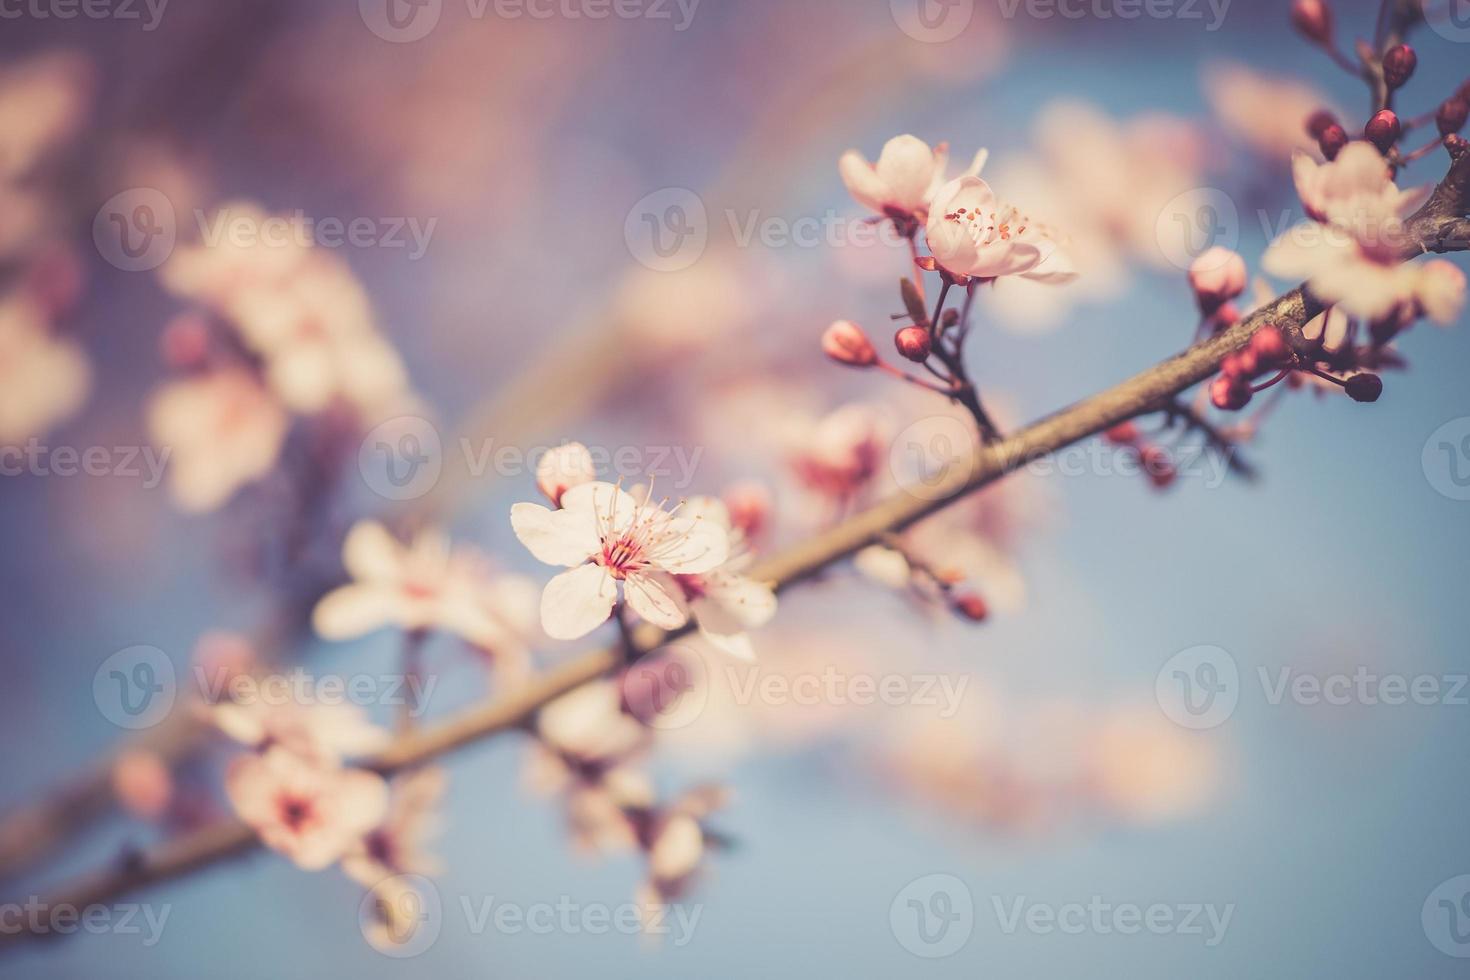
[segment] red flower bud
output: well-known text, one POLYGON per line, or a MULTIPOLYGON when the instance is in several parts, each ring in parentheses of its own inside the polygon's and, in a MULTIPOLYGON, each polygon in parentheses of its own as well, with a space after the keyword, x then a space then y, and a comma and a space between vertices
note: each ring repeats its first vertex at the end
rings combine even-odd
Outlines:
POLYGON ((1387 51, 1383 57, 1382 64, 1385 81, 1390 89, 1397 89, 1406 83, 1412 75, 1417 65, 1417 57, 1412 47, 1405 44, 1399 44, 1387 51))
POLYGON ((1139 440, 1139 431, 1136 424, 1130 420, 1118 424, 1107 430, 1104 436, 1108 441, 1116 445, 1133 445, 1139 440))
POLYGON ((201 316, 191 313, 177 315, 166 325, 160 339, 160 352, 165 363, 172 368, 186 370, 202 366, 208 358, 210 339, 209 326, 201 316))
POLYGON ((1156 489, 1165 489, 1173 483, 1178 474, 1168 452, 1161 447, 1149 445, 1140 450, 1139 458, 1149 480, 1156 489))
POLYGON ((965 593, 954 597, 952 605, 953 610, 964 618, 974 622, 980 622, 985 620, 989 613, 988 606, 980 596, 974 593, 965 593))
POLYGON ((1242 377, 1231 375, 1220 375, 1213 380, 1210 387, 1210 395, 1212 404, 1219 409, 1227 411, 1238 411, 1251 401, 1252 393, 1250 387, 1242 377))
POLYGON ((1319 109, 1311 114, 1306 121, 1306 132, 1314 139, 1319 140, 1327 129, 1340 124, 1334 114, 1324 109, 1319 109))
POLYGON ((1309 39, 1319 44, 1327 42, 1331 38, 1333 23, 1331 10, 1323 0, 1293 0, 1290 16, 1293 24, 1299 32, 1309 39))
POLYGON ((1326 128, 1318 138, 1319 147, 1324 156, 1329 160, 1335 160, 1338 154, 1349 141, 1346 131, 1341 125, 1334 124, 1326 128))
POLYGON ((838 320, 829 326, 822 336, 821 343, 823 352, 834 361, 851 366, 865 368, 873 366, 878 360, 876 350, 862 329, 850 321, 838 320))
POLYGON ((901 356, 917 363, 922 363, 929 357, 931 350, 931 344, 929 332, 926 328, 914 325, 901 328, 895 335, 894 341, 897 349, 901 356))
POLYGON ((1365 126, 1364 135, 1371 142, 1382 152, 1386 154, 1397 141, 1401 133, 1401 125, 1396 114, 1390 110, 1384 109, 1376 113, 1365 126))
POLYGON ((1291 350, 1280 330, 1274 326, 1266 326, 1253 335, 1249 348, 1255 356, 1259 365, 1264 368, 1277 368, 1285 366, 1291 360, 1291 350))
POLYGON ((1347 380, 1344 387, 1347 394, 1356 402, 1369 403, 1377 401, 1383 391, 1383 384, 1380 377, 1371 373, 1364 373, 1355 375, 1347 380))
POLYGON ((1457 96, 1447 100, 1440 105, 1436 114, 1436 123, 1441 136, 1447 136, 1459 132, 1464 126, 1470 113, 1470 102, 1461 97, 1457 96))

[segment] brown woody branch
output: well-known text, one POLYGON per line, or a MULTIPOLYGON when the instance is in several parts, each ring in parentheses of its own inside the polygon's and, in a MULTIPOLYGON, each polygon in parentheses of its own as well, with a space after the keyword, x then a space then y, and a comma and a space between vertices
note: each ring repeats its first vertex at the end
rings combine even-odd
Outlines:
MULTIPOLYGON (((1257 330, 1275 325, 1295 344, 1302 346, 1301 327, 1323 307, 1300 288, 1286 293, 1219 334, 1112 387, 1038 421, 1007 438, 979 448, 969 467, 955 467, 932 492, 919 497, 903 490, 813 538, 782 551, 755 568, 752 574, 783 590, 984 487, 1023 466, 1137 416, 1169 410, 1178 395, 1217 372, 1223 357, 1244 347, 1257 330)), ((498 733, 525 728, 543 705, 582 685, 612 673, 625 662, 621 644, 581 655, 506 697, 403 735, 384 753, 366 764, 385 775, 429 761, 498 733)), ((47 900, 48 907, 73 906, 80 909, 157 885, 254 850, 260 843, 251 830, 240 821, 227 820, 128 857, 120 863, 69 883, 47 900)), ((1430 251, 1457 251, 1469 248, 1470 155, 1462 143, 1452 149, 1452 169, 1423 207, 1407 223, 1406 257, 1430 251)), ((634 632, 637 649, 647 651, 676 636, 645 625, 634 632)), ((48 933, 0 933, 0 949, 48 933)))

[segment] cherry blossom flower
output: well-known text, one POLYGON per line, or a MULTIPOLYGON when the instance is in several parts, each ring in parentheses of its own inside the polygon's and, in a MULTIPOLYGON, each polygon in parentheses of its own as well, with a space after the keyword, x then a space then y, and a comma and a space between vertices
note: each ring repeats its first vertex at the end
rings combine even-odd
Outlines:
POLYGON ((776 596, 768 584, 753 579, 742 573, 751 565, 751 554, 743 549, 744 537, 733 527, 727 507, 721 500, 709 497, 695 497, 684 506, 684 515, 709 521, 720 528, 731 542, 732 555, 725 563, 704 573, 674 575, 701 634, 716 648, 739 659, 750 661, 755 659, 754 650, 745 631, 766 625, 776 613, 776 596))
POLYGON ((94 89, 95 73, 91 64, 83 55, 67 52, 54 52, 11 63, 0 75, 0 180, 18 180, 30 174, 39 163, 70 141, 83 126, 94 89))
POLYGON ((962 177, 945 185, 935 195, 926 226, 926 240, 936 261, 951 274, 985 279, 1026 274, 1043 281, 1049 278, 1064 280, 1071 277, 1061 257, 1053 257, 1057 247, 1040 226, 1014 208, 999 203, 989 185, 979 177, 962 177))
POLYGON ((800 419, 789 421, 784 440, 788 446, 788 459, 797 478, 805 488, 838 502, 850 500, 871 485, 879 474, 893 434, 891 420, 882 408, 854 402, 817 419, 800 419))
POLYGON ((163 385, 154 391, 147 406, 147 420, 152 439, 170 452, 170 491, 176 503, 188 512, 205 512, 221 506, 240 488, 264 477, 274 468, 286 435, 289 419, 277 400, 259 384, 250 372, 235 368, 227 368, 163 385))
POLYGON ((555 507, 560 505, 561 496, 569 489, 597 479, 596 467, 589 450, 581 443, 569 442, 549 451, 541 457, 536 468, 536 479, 537 487, 555 507))
MULTIPOLYGON (((260 698, 243 703, 225 700, 206 709, 207 717, 228 737, 258 752, 265 752, 278 748, 317 765, 336 766, 344 759, 376 753, 388 744, 390 736, 387 731, 371 723, 362 708, 357 705, 260 698)), ((271 678, 260 680, 261 691, 273 690, 271 678)), ((282 684, 290 684, 289 679, 281 678, 282 684)))
POLYGON ((78 345, 54 336, 39 306, 26 298, 13 298, 0 304, 0 445, 22 443, 70 417, 81 407, 89 388, 91 371, 78 345))
POLYGON ((518 503, 512 507, 511 524, 517 536, 539 561, 570 568, 548 582, 541 600, 542 627, 550 637, 571 640, 587 634, 607 620, 618 597, 616 583, 622 582, 624 598, 633 611, 659 628, 674 629, 688 622, 688 608, 672 575, 707 573, 727 560, 730 542, 723 528, 700 517, 675 516, 652 504, 643 504, 615 485, 593 481, 568 490, 561 498, 562 509, 556 512, 536 504, 518 503))
POLYGON ((287 856, 304 870, 320 870, 350 852, 364 835, 380 823, 388 809, 388 790, 383 778, 365 770, 338 768, 313 764, 287 751, 276 749, 261 755, 247 755, 232 762, 226 777, 226 792, 238 816, 259 835, 263 843, 287 856))
POLYGON ((313 624, 319 635, 328 640, 348 640, 388 626, 409 632, 435 630, 450 632, 483 649, 513 651, 523 646, 532 629, 525 614, 535 587, 528 578, 512 575, 492 575, 476 552, 451 547, 447 537, 433 529, 419 532, 408 546, 400 543, 379 522, 362 520, 349 530, 343 545, 343 562, 353 581, 326 594, 313 611, 313 624))
POLYGON ((436 767, 422 769, 394 778, 389 785, 389 799, 386 818, 358 842, 342 860, 343 871, 350 877, 370 887, 386 877, 407 874, 430 876, 440 873, 443 862, 426 850, 426 841, 437 833, 440 825, 437 811, 448 783, 444 770, 436 767))
POLYGON ((710 844, 704 824, 709 815, 727 804, 729 794, 719 786, 704 786, 689 791, 665 808, 636 814, 640 841, 648 859, 648 880, 638 891, 638 900, 646 919, 656 908, 676 899, 685 892, 698 872, 710 844))
MULTIPOLYGON (((901 218, 920 216, 927 210, 936 192, 945 181, 948 158, 947 143, 931 150, 928 144, 908 133, 893 138, 886 142, 875 166, 856 150, 848 150, 839 160, 839 173, 845 185, 858 203, 879 215, 901 218)), ((965 175, 978 176, 989 154, 982 148, 977 153, 965 175)))
POLYGON ((1404 221, 1422 202, 1427 189, 1401 190, 1394 185, 1388 165, 1376 147, 1358 140, 1348 145, 1333 162, 1319 165, 1301 153, 1294 159, 1294 176, 1303 205, 1312 219, 1287 230, 1270 245, 1261 262, 1268 273, 1283 278, 1306 281, 1314 295, 1325 302, 1342 305, 1344 313, 1372 320, 1388 317, 1399 307, 1417 305, 1424 280, 1420 268, 1400 260, 1404 221))

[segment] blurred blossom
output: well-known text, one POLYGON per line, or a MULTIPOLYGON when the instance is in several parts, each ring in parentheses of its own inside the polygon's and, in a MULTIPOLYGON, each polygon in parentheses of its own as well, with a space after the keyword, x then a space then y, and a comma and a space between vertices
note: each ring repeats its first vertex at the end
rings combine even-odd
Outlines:
POLYGON ((154 443, 169 452, 169 489, 176 503, 186 511, 203 512, 219 508, 240 488, 261 479, 274 468, 288 429, 288 415, 272 394, 259 384, 252 374, 239 368, 227 368, 159 385, 147 403, 147 424, 154 443))
POLYGON ((1091 729, 1087 743, 1091 788, 1109 809, 1125 819, 1147 823, 1176 819, 1199 811, 1214 795, 1219 779, 1219 764, 1213 749, 1200 733, 1182 729, 1152 707, 1110 709, 1091 729))
POLYGON ((526 659, 525 647, 534 630, 535 583, 522 576, 493 574, 484 558, 470 549, 452 546, 446 535, 434 529, 419 531, 408 545, 398 542, 380 522, 362 521, 350 528, 342 549, 343 564, 353 581, 330 592, 317 603, 312 620, 319 635, 330 640, 350 640, 387 626, 410 633, 443 630, 479 648, 517 662, 526 659))
POLYGON ((442 872, 443 863, 427 850, 428 841, 439 832, 441 823, 439 811, 447 785, 446 773, 442 768, 430 767, 412 771, 396 777, 389 784, 389 800, 385 819, 356 843, 342 860, 343 871, 355 880, 370 887, 387 877, 408 874, 430 876, 442 872))
POLYGON ((1306 121, 1312 113, 1324 109, 1335 112, 1325 96, 1316 88, 1293 77, 1264 73, 1235 62, 1218 61, 1206 65, 1203 71, 1204 91, 1213 111, 1226 131, 1265 160, 1277 165, 1297 150, 1311 152, 1317 150, 1317 141, 1306 132, 1306 121))
POLYGON ((91 102, 95 80, 91 64, 84 56, 71 52, 52 52, 8 64, 0 73, 0 180, 15 181, 28 176, 40 164, 74 138, 84 125, 91 102))
POLYGON ((79 347, 68 340, 56 337, 41 305, 22 292, 0 301, 0 445, 22 443, 31 437, 40 435, 79 411, 90 387, 91 371, 79 347))
POLYGON ((156 821, 167 811, 174 795, 173 781, 167 766, 156 753, 140 750, 121 753, 113 764, 112 779, 113 790, 120 804, 129 813, 144 820, 156 821))
POLYGON ((242 756, 231 764, 226 779, 226 791, 237 814, 259 834, 263 843, 287 856, 304 870, 319 870, 346 855, 384 817, 388 802, 387 786, 381 777, 371 772, 318 765, 278 748, 261 755, 242 756))
MULTIPOLYGON (((211 721, 231 739, 259 752, 278 749, 314 765, 335 766, 345 758, 362 756, 381 750, 388 742, 388 732, 372 724, 359 705, 290 700, 263 696, 241 703, 226 700, 203 709, 211 721)), ((263 678, 260 682, 262 691, 271 689, 273 678, 263 678)))

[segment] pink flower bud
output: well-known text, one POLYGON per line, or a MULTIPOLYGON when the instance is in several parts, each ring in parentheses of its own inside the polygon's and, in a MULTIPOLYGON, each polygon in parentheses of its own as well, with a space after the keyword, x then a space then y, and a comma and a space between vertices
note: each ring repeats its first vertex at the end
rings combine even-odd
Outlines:
POLYGON ((973 622, 980 622, 985 620, 989 614, 988 606, 978 594, 972 593, 965 593, 955 597, 952 603, 952 607, 957 614, 964 618, 973 622))
POLYGON ((1252 394, 1250 387, 1241 376, 1222 374, 1214 379, 1210 387, 1211 403, 1221 410, 1234 411, 1241 409, 1251 400, 1252 394))
POLYGON ((1344 386, 1346 393, 1355 401, 1363 403, 1376 402, 1382 393, 1383 385, 1381 378, 1377 374, 1368 373, 1356 374, 1347 380, 1344 386))
POLYGON ((1439 107, 1436 114, 1436 123, 1441 136, 1447 136, 1459 132, 1464 126, 1470 113, 1470 103, 1460 97, 1456 96, 1443 102, 1439 107))
POLYGON ((1198 256, 1190 266, 1188 274, 1190 285, 1194 289, 1201 311, 1207 314, 1214 312, 1224 303, 1241 294, 1246 286, 1248 274, 1244 259, 1232 250, 1219 246, 1213 246, 1198 256))
POLYGON ((536 468, 536 481, 538 490, 555 506, 559 507, 563 494, 574 487, 596 480, 597 476, 596 467, 589 450, 580 443, 570 442, 550 450, 541 457, 536 468))
POLYGON ((1331 10, 1323 0, 1293 0, 1290 16, 1293 24, 1302 35, 1319 44, 1327 42, 1332 34, 1333 20, 1331 10))
POLYGON ((1341 125, 1333 124, 1325 129, 1318 139, 1319 147, 1324 156, 1329 160, 1335 160, 1337 156, 1349 141, 1346 131, 1341 125))
POLYGON ((1165 489, 1176 480, 1177 471, 1170 455, 1163 447, 1148 445, 1140 451, 1140 461, 1149 480, 1156 489, 1165 489))
POLYGON ((1267 368, 1279 368, 1290 362, 1291 350, 1280 330, 1274 326, 1266 326, 1253 335, 1249 349, 1254 353, 1260 366, 1267 368))
POLYGON ((1333 113, 1324 109, 1319 109, 1311 114, 1306 121, 1306 131, 1314 140, 1319 140, 1324 132, 1329 128, 1339 124, 1337 119, 1333 113))
POLYGON ((821 342, 823 352, 834 361, 851 366, 864 368, 873 366, 878 360, 876 350, 862 329, 851 321, 839 320, 831 324, 823 334, 821 342))
POLYGON ((122 753, 113 765, 112 780, 115 796, 124 810, 140 819, 155 820, 162 816, 168 807, 174 792, 173 781, 168 769, 158 755, 149 751, 134 750, 122 753))
POLYGON ((931 344, 928 329, 914 325, 901 328, 895 335, 895 345, 900 355, 909 360, 920 364, 929 357, 931 350, 931 344))
POLYGON ((1374 114, 1365 127, 1364 136, 1381 151, 1386 154, 1398 140, 1401 133, 1401 124, 1396 114, 1390 110, 1384 109, 1374 114))
POLYGON ((1122 446, 1135 444, 1140 436, 1137 424, 1130 420, 1118 424, 1107 430, 1104 437, 1113 444, 1122 446))
POLYGON ((1390 89, 1397 89, 1406 83, 1412 75, 1417 65, 1417 57, 1413 48, 1405 44, 1398 44, 1386 52, 1382 61, 1382 65, 1385 81, 1390 89))

